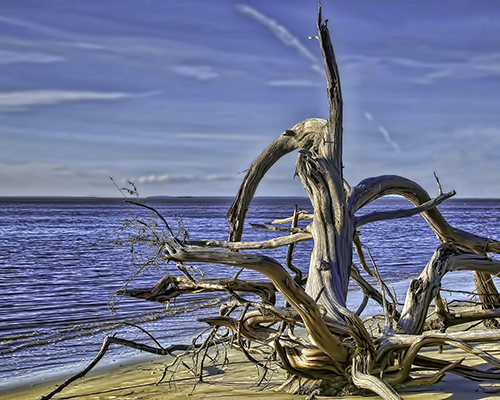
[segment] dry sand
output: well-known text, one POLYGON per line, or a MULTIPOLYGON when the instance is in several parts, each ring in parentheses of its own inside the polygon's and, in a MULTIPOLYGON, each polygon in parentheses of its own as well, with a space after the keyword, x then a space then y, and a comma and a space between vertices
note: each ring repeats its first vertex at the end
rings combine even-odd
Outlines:
MULTIPOLYGON (((302 399, 306 396, 297 396, 275 392, 269 389, 262 391, 252 385, 257 379, 257 372, 254 366, 247 362, 239 352, 229 351, 230 365, 224 372, 212 370, 204 383, 197 384, 193 391, 194 380, 188 377, 182 378, 179 374, 176 381, 172 383, 166 382, 156 385, 163 372, 163 365, 169 362, 169 358, 158 358, 154 360, 90 373, 85 377, 74 382, 52 398, 56 399, 129 400, 161 400, 172 399, 176 400, 221 399, 250 399, 293 400, 302 399)), ((438 399, 465 400, 480 399, 500 399, 500 393, 487 393, 479 387, 479 383, 448 373, 442 382, 435 385, 401 392, 406 400, 438 399)), ((0 394, 0 399, 18 400, 37 399, 50 391, 65 379, 55 382, 40 384, 27 388, 0 394)), ((445 349, 444 355, 429 351, 429 356, 443 357, 456 359, 464 355, 458 351, 445 349)), ((481 363, 475 357, 468 355, 464 363, 469 365, 481 363)), ((497 356, 500 354, 498 347, 492 351, 491 345, 487 349, 497 356)), ((282 382, 283 376, 276 378, 275 386, 282 382)), ((351 396, 348 400, 363 399, 363 397, 351 396)), ((375 400, 379 396, 371 396, 369 398, 375 400)), ((320 396, 320 399, 333 398, 320 396)))

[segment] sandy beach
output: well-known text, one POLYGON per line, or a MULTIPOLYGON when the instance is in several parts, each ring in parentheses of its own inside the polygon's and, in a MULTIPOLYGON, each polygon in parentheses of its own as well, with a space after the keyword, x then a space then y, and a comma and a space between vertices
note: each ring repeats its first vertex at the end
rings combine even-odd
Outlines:
MULTIPOLYGON (((86 377, 78 380, 53 397, 55 399, 107 400, 116 399, 130 400, 205 399, 258 399, 291 400, 302 399, 306 397, 272 391, 283 381, 283 375, 274 378, 271 386, 264 390, 251 385, 258 379, 257 370, 251 363, 245 360, 242 354, 234 350, 229 350, 230 365, 224 371, 207 368, 205 381, 194 386, 193 377, 180 374, 172 382, 167 379, 156 386, 163 373, 164 365, 171 361, 171 357, 164 357, 135 364, 126 365, 89 373, 86 377)), ((443 380, 436 385, 401 391, 405 399, 445 399, 460 400, 483 399, 500 399, 500 389, 496 392, 495 384, 486 391, 476 382, 448 373, 443 380)), ((52 390, 65 379, 61 379, 57 381, 42 383, 8 392, 0 393, 0 399, 18 400, 37 399, 52 390)), ((445 349, 444 353, 440 355, 434 350, 428 352, 429 356, 452 358, 456 359, 463 356, 463 353, 453 349, 445 349)), ((481 364, 481 360, 468 355, 463 363, 471 365, 481 364)), ((500 353, 500 349, 487 345, 481 346, 497 357, 500 353)), ((364 398, 359 396, 349 396, 350 400, 359 400, 364 398)), ((377 395, 368 398, 379 399, 377 395)), ((319 396, 321 398, 336 398, 319 396)))

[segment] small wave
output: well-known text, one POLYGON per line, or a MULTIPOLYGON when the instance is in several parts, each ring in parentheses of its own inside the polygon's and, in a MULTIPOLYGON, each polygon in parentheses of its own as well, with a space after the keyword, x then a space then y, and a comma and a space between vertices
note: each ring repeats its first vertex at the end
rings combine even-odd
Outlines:
POLYGON ((167 318, 177 315, 194 311, 205 308, 212 308, 217 307, 220 303, 228 298, 228 296, 220 298, 213 295, 201 296, 203 295, 197 295, 190 298, 187 303, 181 306, 176 306, 169 309, 145 314, 135 315, 134 317, 120 318, 109 321, 79 321, 80 323, 67 328, 47 331, 34 332, 26 334, 13 335, 8 337, 2 337, 0 340, 6 342, 7 348, 0 348, 0 355, 5 354, 14 353, 24 349, 38 346, 42 346, 92 335, 117 329, 127 325, 138 325, 167 318))

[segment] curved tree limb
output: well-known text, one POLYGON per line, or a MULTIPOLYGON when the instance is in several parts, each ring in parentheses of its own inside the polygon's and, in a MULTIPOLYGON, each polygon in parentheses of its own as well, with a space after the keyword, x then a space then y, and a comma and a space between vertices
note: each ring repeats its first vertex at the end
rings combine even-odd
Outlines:
MULTIPOLYGON (((418 184, 406 178, 392 175, 388 175, 365 179, 352 189, 352 193, 348 200, 349 208, 355 212, 378 198, 389 195, 398 195, 404 197, 418 207, 431 200, 427 192, 418 184)), ((438 209, 434 207, 422 213, 422 215, 441 242, 450 242, 471 250, 478 254, 484 254, 487 252, 500 253, 500 241, 482 237, 451 226, 444 218, 438 209)))
MULTIPOLYGON (((450 371, 451 372, 469 379, 476 380, 488 380, 493 379, 497 380, 500 379, 500 373, 496 372, 486 371, 476 368, 460 364, 453 367, 450 371)), ((417 355, 413 361, 414 365, 423 367, 436 369, 437 368, 444 368, 454 363, 441 359, 432 358, 425 356, 421 355, 417 355)))
POLYGON ((384 373, 384 379, 393 385, 400 384, 408 379, 411 371, 411 367, 421 348, 443 344, 452 346, 474 355, 482 359, 491 365, 497 368, 500 366, 500 360, 486 352, 478 348, 473 347, 469 345, 463 340, 450 338, 442 335, 428 334, 422 336, 417 340, 408 348, 402 361, 401 362, 401 367, 395 372, 384 373))
POLYGON ((259 317, 255 318, 255 314, 249 317, 245 317, 241 322, 236 319, 226 316, 221 316, 200 318, 199 321, 207 323, 212 326, 225 326, 240 334, 249 340, 265 345, 272 346, 276 337, 279 333, 278 330, 261 326, 262 323, 273 322, 273 316, 262 316, 259 312, 259 317))
POLYGON ((333 361, 340 364, 347 362, 348 352, 346 348, 342 346, 340 340, 330 332, 324 322, 317 304, 313 300, 291 277, 288 273, 278 262, 267 256, 251 254, 222 251, 183 245, 171 239, 165 246, 166 257, 170 260, 184 262, 200 262, 217 263, 251 269, 261 273, 268 277, 282 294, 299 313, 303 320, 311 340, 315 344, 331 357, 333 361))
POLYGON ((447 333, 425 333, 421 335, 407 334, 384 335, 375 340, 376 344, 376 355, 375 359, 376 363, 380 363, 383 358, 390 352, 410 348, 413 344, 421 342, 425 344, 425 346, 434 346, 446 340, 459 340, 465 343, 477 343, 496 342, 500 340, 500 331, 496 329, 491 329, 489 330, 462 331, 447 333), (432 337, 432 340, 426 341, 425 337, 432 337))
POLYGON ((311 345, 307 345, 293 341, 280 338, 280 340, 276 340, 274 347, 283 363, 284 368, 289 372, 298 376, 309 379, 332 379, 343 375, 343 371, 337 369, 337 367, 327 355, 317 347, 311 345))
POLYGON ((282 361, 289 371, 311 379, 331 379, 332 375, 341 376, 343 371, 338 369, 338 364, 332 361, 330 357, 317 347, 309 344, 299 338, 294 339, 286 335, 282 335, 275 329, 263 327, 262 324, 276 322, 275 317, 270 315, 264 316, 258 312, 254 312, 249 315, 245 315, 242 321, 223 316, 199 319, 214 326, 220 325, 228 327, 248 339, 273 348, 277 351, 282 361))
POLYGON ((439 293, 443 276, 450 271, 469 270, 490 273, 496 273, 500 272, 500 261, 494 260, 487 257, 471 253, 467 253, 451 243, 445 243, 440 245, 427 265, 418 278, 411 281, 398 325, 398 329, 403 332, 417 334, 422 332, 425 319, 427 315, 427 310, 433 298, 439 293))
POLYGON ((402 400, 403 398, 390 386, 382 380, 370 374, 367 370, 364 362, 361 357, 357 356, 352 359, 352 379, 354 384, 359 387, 370 390, 378 394, 385 400, 402 400))
POLYGON ((327 121, 323 119, 313 118, 299 123, 285 132, 271 143, 253 162, 244 178, 236 197, 228 211, 227 216, 229 223, 229 241, 240 241, 242 236, 244 221, 250 203, 260 182, 269 169, 283 156, 297 149, 310 149, 316 141, 323 139, 323 133, 327 127, 327 121))
POLYGON ((405 218, 413 216, 429 210, 436 207, 444 201, 450 198, 456 194, 455 190, 445 194, 441 194, 437 197, 426 202, 419 206, 412 208, 407 209, 395 210, 383 212, 373 212, 356 218, 355 227, 356 229, 361 226, 370 223, 378 221, 405 218))
POLYGON ((263 302, 274 305, 276 300, 275 295, 275 289, 274 285, 268 282, 254 282, 244 281, 232 278, 204 279, 197 279, 194 281, 186 277, 182 276, 169 275, 159 280, 153 288, 147 288, 127 289, 116 292, 117 294, 156 302, 165 303, 175 298, 184 294, 195 294, 219 291, 231 291, 253 293, 259 295, 263 302))
POLYGON ((452 372, 459 367, 464 360, 464 357, 462 359, 449 363, 441 368, 437 373, 432 376, 428 377, 412 378, 410 376, 408 380, 395 385, 394 386, 398 388, 403 388, 407 389, 422 386, 426 386, 435 384, 443 379, 446 373, 450 371, 452 372))

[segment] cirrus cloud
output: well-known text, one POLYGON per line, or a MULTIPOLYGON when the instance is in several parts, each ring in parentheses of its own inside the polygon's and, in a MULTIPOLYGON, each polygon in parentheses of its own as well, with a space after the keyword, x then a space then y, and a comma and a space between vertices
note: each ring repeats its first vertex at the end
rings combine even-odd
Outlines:
POLYGON ((45 64, 52 63, 61 62, 67 59, 64 57, 36 52, 23 52, 7 50, 0 50, 0 65, 4 65, 20 63, 32 63, 45 64))
POLYGON ((172 70, 177 74, 183 77, 193 79, 200 81, 207 81, 212 80, 217 78, 221 75, 212 68, 211 66, 184 65, 173 66, 172 70))
POLYGON ((186 174, 151 174, 149 175, 140 176, 138 177, 129 179, 127 180, 136 183, 143 184, 149 184, 169 182, 180 183, 190 183, 200 179, 196 175, 186 174))
MULTIPOLYGON (((177 183, 186 184, 194 182, 218 182, 237 181, 241 181, 242 178, 240 174, 219 174, 213 173, 205 175, 195 174, 178 174, 174 173, 154 174, 138 176, 126 179, 122 179, 123 183, 127 182, 131 182, 139 184, 177 183)), ((288 174, 282 175, 270 174, 265 176, 265 181, 270 182, 288 182, 292 180, 292 176, 288 174)))
POLYGON ((91 101, 114 100, 122 99, 134 96, 128 93, 114 92, 71 91, 61 90, 25 90, 27 91, 5 92, 0 94, 0 107, 8 108, 11 107, 20 107, 57 104, 65 102, 80 101, 91 101))
POLYGON ((319 81, 315 81, 303 79, 283 79, 281 80, 273 80, 268 82, 269 86, 276 87, 295 87, 293 88, 300 87, 319 87, 323 86, 322 82, 318 80, 319 81))
POLYGON ((256 135, 247 135, 239 134, 241 135, 233 134, 223 134, 201 133, 181 133, 176 135, 177 138, 185 140, 191 140, 198 141, 202 140, 207 141, 226 142, 231 141, 260 141, 266 138, 256 135))

